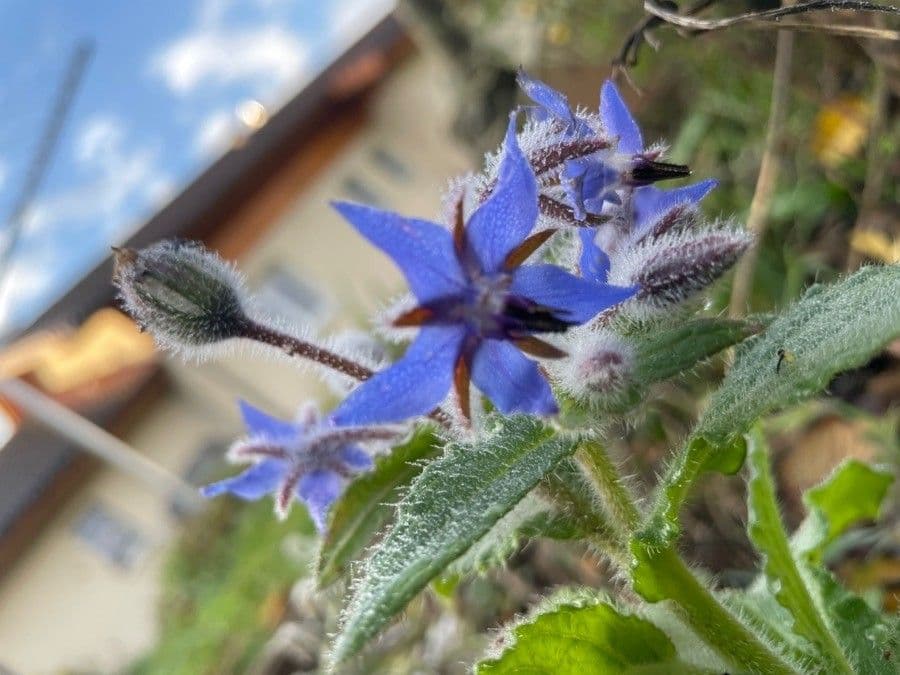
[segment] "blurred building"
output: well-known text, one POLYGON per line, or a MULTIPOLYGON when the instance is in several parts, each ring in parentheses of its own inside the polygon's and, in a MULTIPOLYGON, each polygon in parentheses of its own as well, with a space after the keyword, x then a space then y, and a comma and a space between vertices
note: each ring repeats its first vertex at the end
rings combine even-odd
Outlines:
MULTIPOLYGON (((134 235, 128 246, 139 247, 170 235, 198 238, 239 264, 266 310, 326 335, 361 325, 380 299, 401 288, 397 270, 338 217, 328 204, 335 197, 370 203, 425 217, 435 217, 447 178, 468 168, 468 157, 446 133, 454 111, 443 66, 416 52, 392 19, 386 19, 284 107, 271 113, 252 101, 238 109, 247 132, 234 139, 233 147, 134 235)), ((108 467, 7 401, 0 402, 0 510, 0 665, 25 673, 118 669, 153 644, 156 628, 155 610, 164 548, 179 528, 179 513, 171 496, 108 467)), ((327 397, 327 391, 307 373, 287 361, 272 361, 250 350, 215 363, 189 367, 156 354, 151 340, 112 306, 111 263, 108 259, 44 314, 23 337, 0 353, 0 373, 21 378, 42 392, 94 420, 188 483, 197 485, 207 477, 204 469, 240 431, 235 402, 239 396, 285 417, 307 396, 327 397)))

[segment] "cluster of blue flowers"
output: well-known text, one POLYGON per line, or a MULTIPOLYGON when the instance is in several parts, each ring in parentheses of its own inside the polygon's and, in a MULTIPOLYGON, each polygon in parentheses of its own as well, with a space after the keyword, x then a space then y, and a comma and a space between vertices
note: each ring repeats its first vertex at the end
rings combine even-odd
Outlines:
MULTIPOLYGON (((687 167, 660 161, 664 147, 645 147, 640 130, 611 81, 603 85, 598 113, 572 109, 563 94, 520 72, 519 85, 534 104, 512 113, 501 151, 487 158, 484 173, 459 179, 450 195, 447 223, 430 222, 358 204, 339 202, 334 207, 358 232, 392 259, 408 281, 413 298, 390 314, 393 328, 419 330, 401 359, 362 380, 333 412, 323 418, 306 410, 299 422, 283 422, 242 403, 248 437, 231 448, 232 460, 253 463, 242 475, 206 487, 207 497, 227 492, 248 500, 274 493, 278 513, 284 514, 296 497, 306 503, 317 526, 324 529, 327 511, 352 475, 372 467, 371 445, 399 440, 408 427, 396 426, 428 415, 466 428, 472 425, 471 383, 501 412, 554 415, 558 407, 547 374, 560 372, 551 362, 627 365, 628 354, 583 354, 585 344, 601 344, 608 353, 618 342, 604 331, 614 313, 644 318, 688 299, 724 272, 751 241, 743 232, 722 224, 699 228, 697 204, 716 184, 712 179, 666 192, 651 183, 688 175, 687 167), (452 390, 452 405, 442 408, 452 390), (516 129, 524 109, 524 127, 516 129)), ((567 381, 603 387, 622 373, 580 373, 567 381)), ((140 294, 127 288, 121 293, 138 319, 140 294)), ((566 376, 553 378, 566 389, 566 376)))

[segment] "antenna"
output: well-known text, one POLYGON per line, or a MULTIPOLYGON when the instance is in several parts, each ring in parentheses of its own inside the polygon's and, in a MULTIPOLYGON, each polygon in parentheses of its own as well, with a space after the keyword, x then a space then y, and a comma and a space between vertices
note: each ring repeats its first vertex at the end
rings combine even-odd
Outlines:
POLYGON ((24 224, 23 217, 40 188, 55 153, 60 136, 87 66, 94 51, 94 44, 92 40, 82 40, 76 46, 70 59, 66 74, 57 94, 54 104, 27 172, 22 188, 7 220, 5 240, 0 248, 0 297, 11 268, 11 264, 24 224))

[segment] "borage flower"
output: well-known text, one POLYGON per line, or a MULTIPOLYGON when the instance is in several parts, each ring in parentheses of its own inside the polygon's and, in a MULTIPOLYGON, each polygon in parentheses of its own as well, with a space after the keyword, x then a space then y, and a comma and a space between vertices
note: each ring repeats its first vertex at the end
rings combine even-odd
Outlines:
POLYGON ((639 188, 622 208, 622 214, 617 221, 602 225, 596 230, 580 230, 581 246, 579 266, 582 277, 595 282, 635 285, 640 288, 627 308, 634 316, 645 317, 664 312, 696 295, 722 276, 736 261, 752 242, 750 235, 726 222, 709 225, 704 223, 696 204, 717 184, 713 179, 671 191, 662 191, 651 187, 639 188))
POLYGON ((506 134, 504 153, 494 190, 465 223, 460 201, 452 233, 438 224, 350 203, 336 203, 337 210, 367 239, 391 257, 404 274, 419 305, 396 320, 395 325, 422 327, 402 358, 355 389, 335 413, 335 421, 357 424, 395 421, 425 414, 440 403, 454 384, 464 416, 469 418, 469 379, 504 413, 554 414, 557 410, 552 392, 537 363, 521 353, 547 358, 562 357, 564 353, 534 334, 560 332, 587 321, 601 311, 630 297, 636 290, 588 282, 550 264, 521 264, 554 232, 550 229, 530 235, 538 218, 537 185, 533 174, 516 141, 514 116, 506 134))
POLYGON ((586 228, 578 229, 581 242, 580 271, 582 276, 600 282, 607 282, 611 263, 610 258, 665 234, 686 229, 695 225, 697 218, 697 204, 718 185, 718 180, 708 179, 698 183, 671 190, 662 190, 652 186, 637 188, 618 211, 617 218, 594 229, 586 228))
POLYGON ((571 139, 579 139, 583 147, 591 150, 580 155, 568 152, 559 175, 560 183, 576 221, 586 221, 589 216, 607 216, 605 204, 621 204, 620 191, 650 184, 654 182, 689 175, 687 166, 658 161, 662 148, 645 148, 641 132, 614 84, 610 81, 605 82, 602 88, 598 115, 573 112, 563 94, 520 71, 518 81, 523 91, 538 106, 531 109, 531 119, 538 122, 550 119, 555 120, 561 132, 547 140, 547 146, 557 145, 576 148, 571 139), (596 151, 591 148, 590 140, 595 140, 596 151), (611 152, 606 146, 615 146, 611 152))
POLYGON ((328 509, 341 493, 349 477, 372 468, 372 459, 361 443, 395 441, 403 432, 401 428, 380 426, 350 426, 337 423, 331 415, 322 419, 316 408, 311 405, 303 409, 298 421, 285 421, 272 417, 242 401, 239 406, 249 436, 233 444, 228 454, 231 460, 237 462, 253 462, 251 467, 237 476, 206 486, 202 492, 207 498, 229 493, 245 500, 256 500, 267 494, 274 495, 276 514, 285 518, 295 498, 303 501, 318 529, 323 532, 328 509))

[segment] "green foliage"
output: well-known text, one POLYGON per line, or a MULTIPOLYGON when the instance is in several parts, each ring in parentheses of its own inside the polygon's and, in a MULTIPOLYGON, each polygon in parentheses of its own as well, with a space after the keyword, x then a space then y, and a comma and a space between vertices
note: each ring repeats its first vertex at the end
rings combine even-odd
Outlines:
POLYGON ((697 318, 664 329, 652 329, 632 337, 636 350, 635 364, 636 368, 635 378, 643 385, 667 379, 693 368, 699 363, 759 332, 763 326, 760 320, 734 320, 715 318, 697 318))
POLYGON ((333 654, 334 661, 339 662, 354 654, 371 638, 430 581, 483 536, 533 488, 561 460, 574 452, 578 439, 574 436, 560 433, 531 417, 518 415, 506 418, 494 417, 490 422, 488 431, 472 443, 452 443, 416 477, 398 507, 395 524, 366 561, 355 583, 333 654))
POLYGON ((829 672, 853 673, 828 624, 823 607, 818 604, 808 583, 808 571, 801 568, 803 563, 796 559, 781 519, 776 500, 776 490, 769 466, 768 449, 761 431, 757 428, 750 435, 750 449, 749 453, 752 476, 748 487, 749 534, 752 542, 764 557, 763 572, 768 579, 778 602, 790 612, 794 619, 792 629, 818 647, 822 659, 828 666, 829 672))
POLYGON ((713 396, 681 454, 675 459, 660 486, 654 510, 638 537, 649 546, 656 548, 670 544, 679 535, 678 513, 698 477, 708 469, 733 468, 739 436, 763 415, 809 397, 823 390, 838 372, 863 364, 900 333, 900 266, 866 267, 831 287, 812 287, 801 300, 771 323, 767 330, 740 352, 736 363, 713 396), (784 350, 789 355, 778 369, 779 350, 784 350))
POLYGON ((776 319, 760 337, 739 353, 736 364, 729 372, 701 418, 695 433, 715 443, 744 432, 758 419, 769 412, 798 402, 822 391, 837 373, 862 365, 900 333, 900 265, 864 268, 840 282, 827 287, 817 286, 810 289, 800 301, 776 319), (776 371, 780 350, 784 350, 789 356, 776 371))
POLYGON ((734 474, 742 467, 746 452, 746 445, 743 437, 737 436, 724 443, 714 445, 702 437, 695 436, 690 438, 684 451, 674 459, 666 478, 659 488, 656 509, 649 515, 635 539, 651 551, 668 546, 676 539, 680 532, 678 515, 680 507, 687 498, 698 476, 707 471, 717 471, 727 474, 734 474))
POLYGON ((810 515, 797 537, 797 546, 812 560, 819 560, 826 547, 851 525, 858 522, 877 519, 883 501, 893 481, 893 475, 885 471, 875 469, 857 460, 848 460, 837 469, 830 478, 819 486, 810 490, 803 497, 810 511, 810 515))
POLYGON ((409 441, 376 460, 374 469, 356 478, 332 507, 329 516, 328 529, 322 541, 317 562, 317 580, 320 588, 331 584, 344 574, 350 562, 356 559, 379 531, 389 522, 393 514, 393 504, 399 501, 401 492, 421 472, 424 460, 431 458, 437 453, 437 440, 429 430, 420 431, 409 441))
POLYGON ((571 400, 564 400, 565 421, 570 426, 589 426, 596 422, 597 410, 615 413, 623 413, 639 405, 651 385, 691 370, 704 361, 758 333, 765 324, 765 319, 735 320, 705 317, 688 320, 672 325, 621 322, 614 327, 634 352, 634 369, 629 375, 629 381, 603 397, 594 392, 586 406, 571 400))
POLYGON ((526 541, 543 537, 558 539, 573 539, 587 534, 572 521, 557 513, 551 504, 536 495, 528 495, 503 517, 499 519, 485 535, 470 547, 468 551, 449 566, 448 572, 453 575, 464 576, 483 573, 491 569, 504 565, 511 556, 517 552, 526 541))
POLYGON ((842 588, 826 569, 816 563, 825 545, 855 522, 876 518, 893 476, 855 461, 846 462, 823 484, 806 492, 805 499, 811 512, 795 537, 789 540, 778 512, 774 484, 769 467, 768 450, 762 433, 757 429, 751 434, 750 453, 752 473, 748 497, 750 516, 749 532, 753 542, 765 557, 763 573, 777 600, 793 617, 792 630, 816 647, 818 660, 826 672, 865 673, 891 672, 891 666, 900 667, 900 661, 896 657, 896 626, 886 621, 861 599, 842 588))
POLYGON ((677 604, 690 628, 733 668, 758 672, 787 674, 795 672, 796 664, 791 661, 791 654, 770 644, 737 616, 710 590, 708 581, 700 578, 690 570, 671 547, 654 549, 635 539, 631 547, 635 562, 631 570, 632 585, 637 593, 645 600, 652 603, 671 600, 677 604))
POLYGON ((298 553, 311 548, 314 528, 302 508, 294 509, 284 523, 273 518, 271 502, 267 500, 249 504, 221 500, 190 525, 166 564, 161 611, 165 619, 160 625, 160 636, 153 650, 127 670, 132 675, 236 675, 247 672, 252 660, 269 637, 282 612, 290 587, 308 572, 308 559, 286 555, 284 543, 287 537, 303 536, 303 546, 296 547, 298 553))
POLYGON ((687 664, 679 659, 674 645, 664 632, 645 619, 621 612, 609 602, 592 599, 552 602, 535 616, 510 629, 510 639, 515 641, 495 658, 483 661, 476 668, 477 675, 502 675, 524 673, 555 675, 616 675, 629 673, 678 675, 708 672, 687 664))

